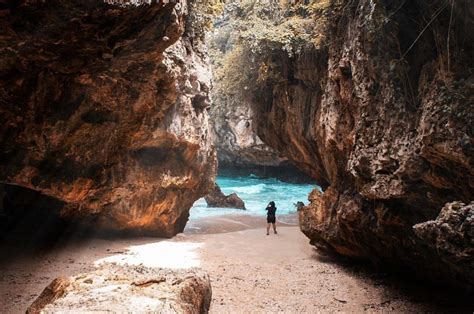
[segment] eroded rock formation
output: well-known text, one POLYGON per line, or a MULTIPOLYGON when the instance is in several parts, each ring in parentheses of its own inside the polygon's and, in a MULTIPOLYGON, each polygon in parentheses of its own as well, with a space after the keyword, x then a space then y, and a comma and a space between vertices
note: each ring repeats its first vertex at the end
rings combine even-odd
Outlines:
POLYGON ((37 191, 65 203, 59 213, 62 218, 73 220, 90 220, 99 228, 129 230, 162 236, 172 236, 183 229, 192 203, 212 189, 215 172, 215 153, 210 141, 207 108, 209 104, 210 72, 202 38, 203 26, 193 20, 187 1, 159 1, 139 6, 106 4, 96 0, 81 1, 7 1, 1 3, 0 66, 0 110, 1 132, 0 180, 10 185, 17 185, 37 191))
POLYGON ((225 195, 217 184, 215 184, 211 192, 205 197, 208 207, 232 208, 242 209, 246 209, 243 201, 235 192, 229 195, 225 195))
POLYGON ((472 270, 466 273, 468 277, 466 281, 474 282, 474 274, 472 267, 472 257, 474 254, 474 201, 467 205, 459 202, 453 202, 444 206, 436 219, 417 224, 413 228, 416 235, 431 249, 437 252, 440 258, 447 264, 456 269, 456 271, 453 275, 457 273, 464 273, 467 268, 472 270))
POLYGON ((51 313, 76 311, 81 312, 115 312, 166 313, 208 313, 212 294, 209 276, 203 271, 198 269, 182 270, 174 270, 155 268, 149 268, 142 266, 121 266, 120 265, 105 265, 94 271, 68 278, 56 278, 27 309, 27 313, 51 313))
MULTIPOLYGON (((474 46, 474 9, 470 1, 443 2, 401 1, 319 1, 287 11, 286 24, 298 20, 302 23, 315 23, 311 39, 300 45, 299 51, 289 49, 294 42, 269 37, 267 33, 256 45, 267 49, 259 61, 261 67, 268 66, 272 75, 256 89, 254 100, 258 134, 264 142, 295 162, 318 181, 325 191, 321 194, 315 190, 310 197, 311 204, 302 210, 301 227, 315 245, 332 249, 343 255, 365 258, 396 267, 406 266, 428 277, 441 279, 462 286, 473 286, 474 258, 472 248, 472 211, 461 205, 439 212, 446 203, 456 201, 470 203, 474 193, 473 135, 474 115, 474 78, 473 74, 474 46), (450 230, 457 227, 458 234, 452 237, 458 253, 447 252, 439 247, 445 228, 450 230), (437 223, 423 224, 433 220, 437 223)), ((290 28, 299 39, 298 28, 290 28)), ((256 39, 263 37, 256 31, 256 39)))
POLYGON ((212 105, 210 112, 212 123, 212 130, 220 167, 228 168, 239 167, 245 167, 250 168, 258 166, 278 166, 287 159, 280 157, 278 153, 263 142, 255 132, 253 124, 253 109, 250 103, 251 93, 240 93, 233 84, 237 84, 235 79, 243 74, 234 63, 240 61, 235 58, 234 45, 240 33, 236 32, 246 22, 240 6, 231 1, 215 19, 213 31, 208 34, 207 39, 215 80, 211 91, 212 105))
POLYGON ((220 165, 226 167, 231 167, 235 166, 239 167, 272 166, 278 166, 287 159, 281 158, 276 152, 268 147, 255 133, 252 126, 253 122, 252 114, 249 104, 243 101, 238 101, 230 97, 224 101, 223 98, 213 97, 213 108, 211 112, 212 122, 212 129, 220 165))

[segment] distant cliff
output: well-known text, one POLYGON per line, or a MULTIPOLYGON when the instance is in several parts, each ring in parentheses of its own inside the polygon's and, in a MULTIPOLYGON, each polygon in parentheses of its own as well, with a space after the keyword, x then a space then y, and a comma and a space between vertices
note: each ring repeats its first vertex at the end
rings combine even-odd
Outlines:
POLYGON ((252 80, 254 123, 257 133, 264 142, 314 177, 324 190, 322 194, 315 190, 310 196, 311 204, 300 212, 302 231, 319 247, 357 258, 367 258, 385 265, 410 268, 425 276, 463 286, 472 286, 474 282, 474 235, 472 202, 474 191, 473 139, 474 111, 474 9, 470 1, 447 2, 443 1, 340 1, 335 0, 289 5, 275 9, 277 18, 269 18, 270 7, 262 6, 243 34, 241 58, 248 61, 247 70, 258 69, 252 80))
POLYGON ((161 1, 142 6, 105 4, 100 1, 8 1, 1 4, 0 65, 0 110, 1 132, 0 180, 9 185, 18 185, 56 199, 63 204, 58 213, 63 219, 81 221, 91 220, 96 228, 126 230, 160 236, 171 236, 183 230, 192 202, 206 194, 213 186, 216 162, 209 133, 209 118, 207 113, 211 75, 203 39, 203 25, 191 21, 193 13, 186 1, 169 2, 161 1))
POLYGON ((260 166, 278 166, 287 159, 281 158, 278 153, 263 142, 255 132, 253 119, 254 115, 251 103, 251 94, 247 91, 250 87, 238 86, 241 76, 246 76, 242 70, 245 66, 238 57, 240 46, 238 42, 240 35, 239 31, 250 17, 251 11, 244 13, 245 2, 240 3, 229 1, 222 11, 215 19, 212 31, 208 33, 207 39, 214 76, 213 87, 211 91, 211 98, 212 104, 210 112, 213 136, 220 166, 228 168, 254 168, 260 166))

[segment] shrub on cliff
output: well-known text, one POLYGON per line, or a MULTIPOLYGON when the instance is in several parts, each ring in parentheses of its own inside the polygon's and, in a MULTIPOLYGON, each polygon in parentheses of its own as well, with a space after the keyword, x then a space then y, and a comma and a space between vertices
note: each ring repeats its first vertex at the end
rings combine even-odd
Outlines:
POLYGON ((325 44, 324 30, 327 24, 329 0, 314 1, 309 4, 292 4, 284 2, 248 0, 246 1, 228 3, 221 16, 217 19, 216 28, 210 37, 210 52, 214 67, 216 84, 215 88, 220 94, 231 95, 240 94, 248 97, 267 84, 277 84, 282 81, 281 70, 274 60, 282 50, 291 58, 296 57, 306 48, 314 46, 317 50, 325 44))

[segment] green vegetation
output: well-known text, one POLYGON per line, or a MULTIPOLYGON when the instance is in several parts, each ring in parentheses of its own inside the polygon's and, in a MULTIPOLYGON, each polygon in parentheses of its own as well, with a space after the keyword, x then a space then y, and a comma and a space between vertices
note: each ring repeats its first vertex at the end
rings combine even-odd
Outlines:
POLYGON ((209 40, 210 53, 214 68, 215 82, 215 93, 222 95, 250 95, 264 85, 278 83, 283 79, 281 75, 280 62, 272 61, 279 58, 283 52, 289 58, 296 58, 306 49, 310 48, 319 49, 324 46, 326 39, 324 35, 327 26, 330 1, 326 0, 313 1, 309 4, 293 3, 282 0, 244 0, 242 1, 227 1, 222 13, 217 18, 209 40))

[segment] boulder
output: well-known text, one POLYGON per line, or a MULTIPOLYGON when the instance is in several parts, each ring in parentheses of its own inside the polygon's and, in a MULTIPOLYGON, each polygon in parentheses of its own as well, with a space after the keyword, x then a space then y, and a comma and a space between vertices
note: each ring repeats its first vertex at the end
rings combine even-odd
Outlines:
POLYGON ((86 1, 8 1, 2 4, 0 26, 0 140, 0 180, 8 185, 26 188, 65 204, 56 212, 63 220, 89 222, 95 228, 137 232, 155 236, 171 236, 183 230, 193 202, 206 194, 212 188, 216 167, 216 158, 210 135, 209 118, 206 109, 210 103, 208 95, 211 84, 211 73, 204 44, 202 25, 193 18, 195 13, 186 1, 154 1, 146 5, 143 1, 86 1))
POLYGON ((106 264, 93 271, 68 278, 56 278, 51 283, 29 307, 26 313, 47 313, 68 312, 72 309, 77 312, 154 313, 208 313, 212 294, 209 276, 203 271, 199 269, 177 270, 154 268, 148 268, 141 265, 137 266, 121 266, 113 264, 106 264))
POLYGON ((213 190, 205 197, 208 207, 232 208, 242 209, 245 210, 245 205, 242 199, 235 193, 226 196, 221 190, 219 186, 215 183, 213 190))

